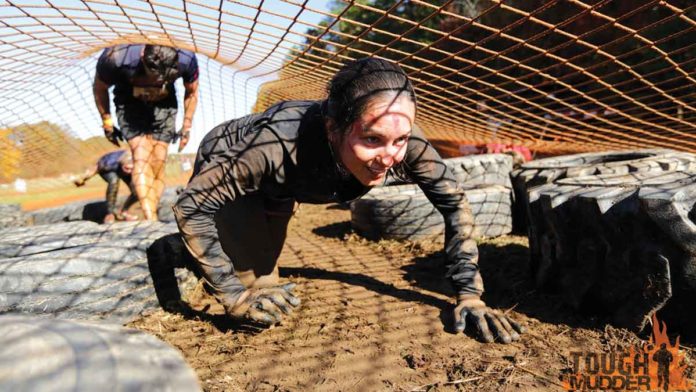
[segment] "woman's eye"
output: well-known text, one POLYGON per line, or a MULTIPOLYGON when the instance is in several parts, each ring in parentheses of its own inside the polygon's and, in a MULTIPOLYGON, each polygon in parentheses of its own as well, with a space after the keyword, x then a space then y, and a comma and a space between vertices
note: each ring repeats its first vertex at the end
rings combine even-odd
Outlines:
POLYGON ((365 140, 368 144, 376 144, 380 142, 379 138, 375 137, 366 137, 365 140))

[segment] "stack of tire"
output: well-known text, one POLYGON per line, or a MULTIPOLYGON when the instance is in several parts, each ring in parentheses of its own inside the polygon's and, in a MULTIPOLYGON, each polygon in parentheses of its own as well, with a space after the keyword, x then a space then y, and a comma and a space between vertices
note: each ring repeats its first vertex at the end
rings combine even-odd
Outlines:
POLYGON ((581 154, 551 158, 528 162, 511 174, 516 197, 517 224, 526 227, 529 235, 532 272, 537 287, 559 291, 568 304, 603 316, 616 325, 640 331, 656 311, 684 334, 696 336, 696 316, 689 305, 696 291, 696 155, 664 149, 647 150, 581 154))
POLYGON ((169 276, 164 289, 178 293, 178 284, 195 284, 195 276, 186 270, 168 264, 175 255, 158 253, 153 245, 177 234, 176 224, 156 222, 120 222, 109 225, 100 225, 86 220, 46 225, 0 229, 0 347, 0 389, 11 391, 136 390, 200 391, 195 374, 177 350, 154 337, 121 326, 159 307, 163 299, 155 277, 169 276))
MULTIPOLYGON (((351 203, 351 225, 358 234, 370 239, 386 239, 420 241, 442 238, 444 233, 444 221, 441 214, 437 211, 419 188, 412 184, 378 186, 361 198, 351 203)), ((509 174, 512 170, 512 157, 505 154, 487 154, 445 159, 444 161, 464 188, 475 219, 474 237, 494 237, 510 233, 512 228, 512 187, 509 174)))
POLYGON ((132 329, 115 325, 99 324, 77 321, 41 319, 35 317, 6 315, 0 317, 0 369, 0 389, 7 391, 27 392, 86 391, 155 391, 190 392, 201 391, 196 375, 177 350, 154 336, 132 329))
MULTIPOLYGON (((152 275, 162 270, 165 257, 172 263, 173 255, 155 257, 149 249, 156 243, 177 233, 176 225, 157 222, 126 222, 103 225, 85 221, 0 230, 0 313, 31 314, 62 318, 127 323, 160 305, 152 275)), ((195 277, 188 270, 181 268, 175 271, 172 264, 172 274, 176 273, 177 280, 173 284, 195 283, 195 277)))

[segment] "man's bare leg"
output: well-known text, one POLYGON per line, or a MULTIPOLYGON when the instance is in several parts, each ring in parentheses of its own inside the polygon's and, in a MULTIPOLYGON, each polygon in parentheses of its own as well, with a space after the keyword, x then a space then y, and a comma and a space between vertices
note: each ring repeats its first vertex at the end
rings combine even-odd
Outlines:
POLYGON ((165 186, 165 171, 168 148, 168 143, 166 142, 153 140, 153 152, 151 161, 153 170, 154 178, 155 200, 154 198, 155 208, 156 212, 165 186))
POLYGON ((128 143, 132 152, 134 165, 132 175, 132 181, 142 209, 145 220, 157 220, 156 190, 154 187, 154 175, 151 163, 154 150, 152 137, 148 135, 137 136, 129 140, 128 143))

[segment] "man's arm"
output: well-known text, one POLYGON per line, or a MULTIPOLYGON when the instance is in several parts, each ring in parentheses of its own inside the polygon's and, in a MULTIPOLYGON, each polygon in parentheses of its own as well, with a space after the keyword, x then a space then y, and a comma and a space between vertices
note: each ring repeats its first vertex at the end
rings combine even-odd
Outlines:
POLYGON ((99 113, 102 119, 110 118, 110 107, 108 89, 109 89, 109 85, 101 80, 97 74, 95 77, 93 85, 93 92, 96 106, 99 113))
POLYGON ((93 166, 86 170, 82 176, 74 181, 74 184, 79 187, 83 186, 87 180, 88 180, 94 176, 98 173, 98 170, 97 165, 93 165, 93 166))
POLYGON ((190 135, 190 130, 197 105, 198 99, 198 79, 190 83, 184 83, 185 90, 184 103, 184 118, 182 128, 180 132, 181 136, 178 152, 181 152, 188 142, 190 135))
POLYGON ((114 140, 112 136, 114 131, 112 118, 110 113, 109 92, 108 94, 109 85, 100 79, 97 72, 94 79, 93 88, 93 93, 96 106, 102 120, 105 135, 109 141, 117 146, 119 146, 118 142, 114 140))

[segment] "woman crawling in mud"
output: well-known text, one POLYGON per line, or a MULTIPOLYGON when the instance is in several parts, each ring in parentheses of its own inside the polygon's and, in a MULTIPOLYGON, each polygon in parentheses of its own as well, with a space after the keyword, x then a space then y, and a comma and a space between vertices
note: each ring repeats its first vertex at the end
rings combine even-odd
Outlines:
POLYGON ((282 101, 264 112, 225 122, 207 134, 200 146, 192 178, 173 209, 185 244, 195 259, 209 290, 230 316, 249 319, 268 325, 277 324, 301 302, 292 292, 294 285, 279 283, 277 262, 285 240, 288 223, 298 203, 326 203, 345 202, 358 198, 396 173, 417 183, 444 218, 446 226, 445 250, 447 259, 447 276, 453 284, 457 295, 454 313, 455 331, 462 332, 469 322, 484 341, 508 343, 519 339, 522 328, 501 312, 488 308, 481 298, 483 283, 478 267, 478 249, 472 237, 473 219, 465 194, 448 168, 414 123, 416 111, 415 92, 407 76, 398 65, 379 59, 362 59, 347 64, 333 77, 328 86, 328 98, 323 101, 282 101))

